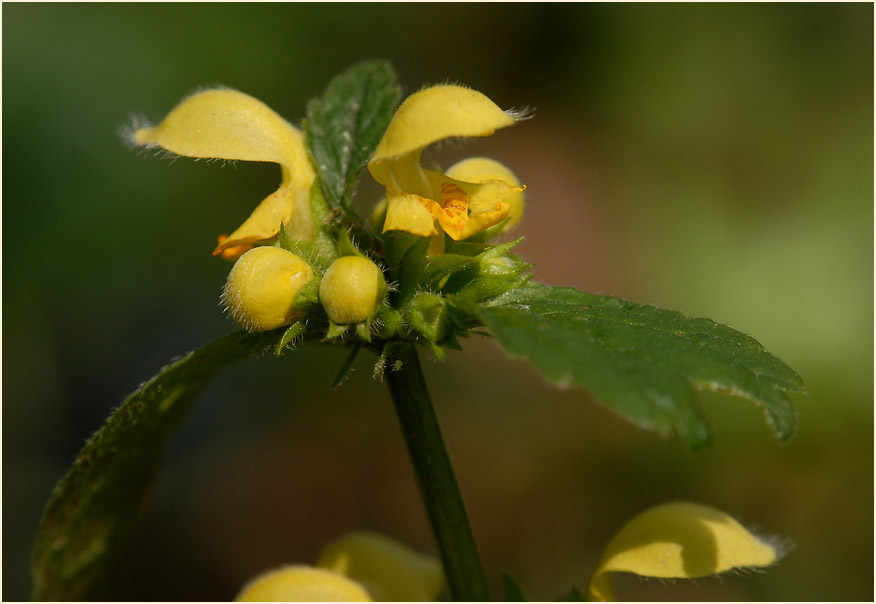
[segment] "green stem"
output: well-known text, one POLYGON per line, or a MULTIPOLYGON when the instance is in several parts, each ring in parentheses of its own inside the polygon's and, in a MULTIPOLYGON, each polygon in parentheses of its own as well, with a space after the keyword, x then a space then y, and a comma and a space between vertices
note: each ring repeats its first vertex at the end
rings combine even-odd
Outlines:
POLYGON ((415 346, 415 344, 393 344, 387 352, 387 380, 426 510, 442 559, 451 597, 455 601, 490 601, 490 596, 483 569, 456 479, 430 399, 415 346))

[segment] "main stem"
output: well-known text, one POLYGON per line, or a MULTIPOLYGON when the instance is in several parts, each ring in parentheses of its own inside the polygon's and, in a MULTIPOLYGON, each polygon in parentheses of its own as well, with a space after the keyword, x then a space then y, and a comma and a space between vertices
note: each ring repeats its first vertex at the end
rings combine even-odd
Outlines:
POLYGON ((459 489, 425 382, 415 344, 391 344, 387 354, 387 380, 423 501, 442 560, 452 600, 459 601, 490 601, 490 596, 482 566, 459 489))

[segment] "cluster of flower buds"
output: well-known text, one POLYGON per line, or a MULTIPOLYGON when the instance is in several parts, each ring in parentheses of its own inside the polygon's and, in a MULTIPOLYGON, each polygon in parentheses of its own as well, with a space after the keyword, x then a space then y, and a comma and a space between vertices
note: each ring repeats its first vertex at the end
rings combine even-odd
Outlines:
POLYGON ((309 319, 319 312, 328 321, 327 337, 347 332, 346 326, 357 326, 356 334, 368 341, 374 324, 386 338, 403 332, 434 347, 453 338, 455 320, 448 306, 448 293, 458 302, 480 302, 515 287, 529 265, 506 253, 512 246, 490 246, 485 243, 516 225, 523 213, 523 187, 515 175, 501 163, 487 158, 466 159, 444 172, 426 169, 420 163, 424 147, 448 138, 487 136, 520 120, 519 114, 502 110, 482 93, 458 85, 441 85, 424 89, 408 97, 399 107, 367 164, 372 177, 386 188, 386 198, 378 203, 370 221, 380 245, 362 252, 353 245, 344 227, 329 226, 313 205, 314 191, 321 185, 301 132, 256 98, 225 88, 202 91, 185 99, 156 126, 136 129, 131 137, 136 144, 187 157, 270 162, 281 165, 281 186, 258 205, 249 218, 230 235, 221 235, 213 253, 235 262, 223 291, 223 301, 231 317, 249 331, 268 331, 309 319), (406 267, 392 265, 384 251, 394 246, 390 240, 399 232, 422 241, 417 253, 405 255, 406 267), (466 239, 482 246, 465 250, 466 261, 453 261, 462 254, 451 246, 466 239), (330 243, 311 255, 301 251, 320 238, 330 243), (444 263, 428 261, 438 256, 452 258, 444 263), (407 289, 390 300, 388 294, 407 289), (388 279, 397 289, 386 287, 388 279))
POLYGON ((238 259, 229 274, 222 297, 224 304, 235 321, 245 329, 252 331, 265 331, 285 326, 306 316, 308 310, 318 300, 330 320, 337 325, 347 325, 363 323, 374 315, 386 294, 386 283, 381 270, 373 261, 361 256, 344 256, 334 261, 320 278, 314 268, 299 256, 280 247, 260 246, 245 253, 238 259), (319 296, 314 301, 314 292, 319 296))

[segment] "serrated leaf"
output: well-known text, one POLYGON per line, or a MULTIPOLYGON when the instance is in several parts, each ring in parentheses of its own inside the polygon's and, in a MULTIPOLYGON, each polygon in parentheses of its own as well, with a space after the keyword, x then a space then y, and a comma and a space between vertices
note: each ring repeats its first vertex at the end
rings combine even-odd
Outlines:
POLYGON ((352 66, 334 78, 329 84, 323 95, 308 104, 305 126, 306 141, 321 175, 326 196, 331 204, 349 209, 349 195, 356 179, 379 142, 391 119, 400 97, 400 88, 390 64, 382 60, 370 60, 352 66))
POLYGON ((707 443, 710 433, 696 403, 693 390, 716 390, 747 398, 761 406, 771 431, 781 440, 790 440, 796 427, 796 412, 786 393, 803 391, 803 382, 795 372, 768 352, 755 339, 709 319, 688 317, 678 312, 582 292, 569 288, 533 284, 512 291, 496 300, 490 307, 478 309, 477 316, 510 354, 526 358, 553 382, 561 386, 584 386, 598 399, 641 426, 663 433, 675 431, 694 448, 707 443))
POLYGON ((260 334, 234 333, 186 355, 166 367, 127 398, 86 444, 70 469, 55 489, 46 507, 36 539, 32 560, 34 584, 33 599, 74 601, 102 599, 127 530, 137 520, 147 488, 160 460, 166 439, 183 417, 207 380, 220 369, 236 362, 271 349, 280 337, 281 330, 260 334))

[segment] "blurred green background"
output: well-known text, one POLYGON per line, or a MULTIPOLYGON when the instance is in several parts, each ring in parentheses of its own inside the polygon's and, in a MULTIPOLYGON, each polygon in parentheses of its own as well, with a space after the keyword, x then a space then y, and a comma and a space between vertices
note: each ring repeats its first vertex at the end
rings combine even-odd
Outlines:
MULTIPOLYGON (((539 280, 706 315, 753 335, 804 376, 810 395, 794 397, 801 415, 798 437, 785 447, 771 439, 755 406, 719 394, 701 397, 715 434, 714 445, 697 454, 627 424, 579 391, 554 391, 524 363, 510 360, 490 341, 470 341, 443 363, 427 363, 428 377, 488 572, 498 590, 500 570, 512 573, 533 599, 552 599, 574 584, 584 588, 604 542, 631 516, 654 503, 685 498, 712 504, 794 545, 786 559, 767 573, 685 583, 622 580, 618 593, 628 599, 870 600, 873 596, 873 6, 869 4, 485 5, 171 4, 3 4, 3 600, 27 599, 29 550, 45 500, 86 439, 122 399, 173 357, 236 329, 217 304, 229 265, 209 255, 218 234, 234 229, 279 181, 277 166, 164 160, 127 148, 117 133, 136 113, 157 121, 183 96, 202 85, 224 84, 252 94, 295 123, 335 72, 363 58, 391 59, 407 94, 426 83, 458 81, 480 89, 503 107, 534 107, 536 117, 489 139, 439 150, 433 158, 445 165, 465 155, 488 154, 512 166, 529 188, 521 252, 535 263, 539 280)), ((350 381, 334 392, 326 388, 344 353, 316 346, 234 367, 213 380, 175 438, 117 577, 112 597, 123 600, 228 600, 255 573, 281 563, 313 561, 322 544, 352 528, 376 529, 428 552, 432 544, 385 386, 370 379, 372 358, 360 357, 350 381)))

